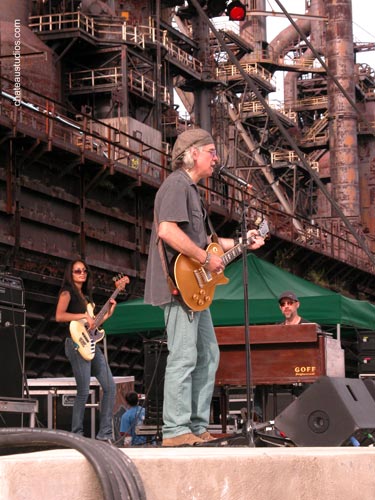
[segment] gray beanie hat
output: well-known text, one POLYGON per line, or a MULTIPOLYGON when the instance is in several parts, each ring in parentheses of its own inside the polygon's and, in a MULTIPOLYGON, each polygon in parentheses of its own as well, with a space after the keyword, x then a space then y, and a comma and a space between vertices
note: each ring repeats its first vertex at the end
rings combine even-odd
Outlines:
POLYGON ((179 135, 173 147, 172 152, 172 165, 174 169, 176 165, 176 161, 183 158, 182 157, 186 150, 193 146, 199 147, 210 144, 214 144, 214 141, 211 135, 207 131, 200 128, 186 130, 179 135))

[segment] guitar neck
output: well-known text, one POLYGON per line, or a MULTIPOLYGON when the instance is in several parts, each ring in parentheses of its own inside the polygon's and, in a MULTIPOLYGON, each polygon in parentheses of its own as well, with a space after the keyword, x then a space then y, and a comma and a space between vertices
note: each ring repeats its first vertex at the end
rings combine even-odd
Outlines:
MULTIPOLYGON (((228 251, 223 254, 221 258, 225 266, 226 266, 233 260, 240 255, 243 251, 242 243, 239 243, 232 248, 228 251)), ((264 222, 261 225, 261 230, 258 230, 258 234, 260 234, 260 236, 264 237, 268 234, 269 228, 268 230, 268 225, 266 221, 262 221, 264 222)), ((246 240, 246 245, 248 245, 254 242, 254 239, 251 237, 246 240)))
POLYGON ((226 266, 236 258, 242 253, 242 244, 237 244, 232 248, 228 251, 223 254, 221 258, 225 266, 226 266))
POLYGON ((97 328, 101 325, 104 319, 105 314, 106 315, 110 308, 110 300, 115 299, 122 289, 120 287, 115 290, 96 316, 95 319, 94 323, 94 327, 97 328))

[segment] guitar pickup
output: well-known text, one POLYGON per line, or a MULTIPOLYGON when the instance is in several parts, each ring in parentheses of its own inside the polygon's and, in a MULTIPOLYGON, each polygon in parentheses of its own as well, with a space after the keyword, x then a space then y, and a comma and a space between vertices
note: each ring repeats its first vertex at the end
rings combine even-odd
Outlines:
POLYGON ((210 282, 212 280, 212 276, 211 272, 206 270, 203 266, 199 268, 194 270, 194 274, 197 281, 199 287, 202 288, 204 287, 206 283, 210 282))

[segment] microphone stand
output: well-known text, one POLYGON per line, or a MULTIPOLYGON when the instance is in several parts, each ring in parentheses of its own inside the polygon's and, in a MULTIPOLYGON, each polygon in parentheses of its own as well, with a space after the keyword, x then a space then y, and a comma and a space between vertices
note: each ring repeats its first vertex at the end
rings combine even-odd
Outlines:
POLYGON ((243 278, 244 300, 244 325, 245 341, 246 363, 246 386, 247 408, 247 416, 243 426, 243 433, 246 440, 246 444, 250 447, 255 447, 254 436, 254 425, 253 421, 254 401, 254 393, 252 384, 251 363, 251 349, 250 338, 249 315, 248 290, 248 278, 247 247, 247 222, 246 215, 247 209, 243 192, 242 194, 241 234, 242 240, 242 268, 243 278))
MULTIPOLYGON (((223 166, 219 166, 217 170, 219 178, 225 176, 236 182, 239 186, 241 190, 242 198, 241 204, 242 208, 241 220, 242 254, 242 277, 244 292, 244 324, 245 344, 246 366, 246 387, 247 409, 247 415, 244 421, 242 436, 245 440, 245 444, 250 447, 255 447, 254 434, 255 436, 255 428, 253 420, 254 406, 254 392, 252 384, 251 361, 251 348, 250 339, 249 316, 248 291, 247 236, 247 221, 246 214, 248 208, 245 201, 244 191, 252 187, 243 179, 235 175, 223 166)), ((234 441, 239 444, 239 440, 235 436, 234 441)))

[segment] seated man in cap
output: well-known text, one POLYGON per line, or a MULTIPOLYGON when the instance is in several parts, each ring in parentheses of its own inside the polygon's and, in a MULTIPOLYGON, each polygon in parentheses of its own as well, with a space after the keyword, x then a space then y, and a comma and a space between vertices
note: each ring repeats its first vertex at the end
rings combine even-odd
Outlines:
MULTIPOLYGON (((163 446, 182 446, 198 444, 213 439, 207 430, 209 422, 210 408, 219 358, 219 351, 209 308, 194 313, 177 299, 172 287, 168 285, 168 266, 175 255, 181 254, 197 262, 209 272, 222 272, 225 266, 220 256, 205 250, 211 239, 206 222, 206 213, 202 206, 198 186, 199 182, 211 176, 218 159, 213 138, 208 132, 202 129, 189 129, 178 136, 172 151, 172 172, 163 183, 157 192, 154 205, 154 221, 151 237, 145 287, 145 302, 163 307, 167 335, 168 355, 165 376, 163 410, 163 446)), ((264 244, 264 239, 257 235, 257 231, 251 229, 246 236, 251 239, 250 249, 256 249, 264 244)), ((218 242, 224 251, 230 250, 236 244, 232 238, 219 238, 218 242)))
MULTIPOLYGON (((291 291, 285 291, 280 295, 278 300, 281 311, 285 318, 282 324, 289 325, 295 325, 305 323, 315 323, 314 321, 308 320, 298 315, 298 311, 300 304, 299 300, 295 293, 291 291)), ((316 322, 318 332, 321 332, 321 326, 316 322)))
POLYGON ((312 323, 298 315, 298 310, 300 303, 297 297, 294 292, 290 291, 284 291, 279 297, 278 301, 281 311, 285 318, 282 324, 289 325, 295 325, 303 323, 312 323))

